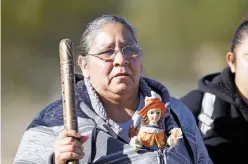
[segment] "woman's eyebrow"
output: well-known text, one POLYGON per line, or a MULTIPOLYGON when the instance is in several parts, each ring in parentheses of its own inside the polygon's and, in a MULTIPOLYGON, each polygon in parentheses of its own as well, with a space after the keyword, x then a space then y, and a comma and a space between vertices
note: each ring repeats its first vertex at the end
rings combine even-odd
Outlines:
POLYGON ((107 43, 105 44, 101 44, 98 49, 101 51, 102 50, 104 50, 110 48, 114 48, 113 44, 114 45, 113 43, 107 43))
MULTIPOLYGON (((100 45, 99 46, 98 50, 100 51, 105 50, 109 48, 110 48, 114 49, 115 47, 115 43, 104 43, 100 45)), ((131 45, 136 45, 136 42, 134 41, 125 41, 118 44, 121 44, 119 45, 123 47, 131 45)))
POLYGON ((136 43, 131 41, 126 41, 128 42, 123 42, 119 43, 119 46, 122 48, 126 46, 135 45, 136 45, 136 43))

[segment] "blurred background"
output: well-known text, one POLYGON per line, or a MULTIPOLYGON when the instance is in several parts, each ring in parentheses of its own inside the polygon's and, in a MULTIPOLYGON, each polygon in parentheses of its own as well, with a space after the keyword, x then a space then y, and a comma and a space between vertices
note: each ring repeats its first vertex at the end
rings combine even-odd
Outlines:
POLYGON ((2 0, 1 9, 2 20, 1 24, 2 54, 1 62, 2 78, 2 94, 1 139, 2 163, 7 164, 12 163, 19 144, 23 134, 28 125, 39 111, 49 103, 60 98, 60 72, 58 48, 60 40, 64 38, 71 38, 77 48, 82 33, 87 22, 102 14, 116 14, 124 17, 136 28, 140 47, 143 47, 144 57, 144 75, 157 79, 167 86, 173 96, 178 98, 197 86, 197 82, 200 77, 208 73, 220 71, 226 66, 225 57, 225 53, 230 50, 231 41, 234 31, 248 10, 248 0, 209 0, 205 1, 193 0, 178 0, 174 1, 164 0, 155 0, 151 1, 145 0, 107 0, 103 1, 91 0, 54 0, 50 1, 46 0, 2 0))

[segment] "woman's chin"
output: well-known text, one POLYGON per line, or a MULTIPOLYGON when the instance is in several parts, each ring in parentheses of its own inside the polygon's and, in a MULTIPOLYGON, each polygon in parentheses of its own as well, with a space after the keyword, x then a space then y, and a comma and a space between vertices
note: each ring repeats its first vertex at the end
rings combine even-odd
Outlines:
POLYGON ((132 82, 132 80, 130 76, 116 76, 118 77, 114 77, 111 81, 111 83, 115 84, 116 85, 123 83, 128 83, 132 82))
POLYGON ((115 93, 121 95, 126 94, 130 94, 134 92, 136 87, 134 82, 133 82, 131 78, 117 78, 112 80, 109 86, 113 93, 115 93))
POLYGON ((131 90, 132 92, 132 88, 130 84, 126 83, 121 83, 114 85, 110 88, 113 88, 111 89, 114 93, 119 94, 128 93, 132 93, 131 90))

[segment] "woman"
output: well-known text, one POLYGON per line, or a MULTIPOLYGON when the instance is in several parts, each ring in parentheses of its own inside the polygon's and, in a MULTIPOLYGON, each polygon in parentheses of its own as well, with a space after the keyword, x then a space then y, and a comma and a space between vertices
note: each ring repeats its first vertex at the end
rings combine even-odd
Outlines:
POLYGON ((165 161, 169 163, 211 163, 192 115, 188 109, 176 99, 170 97, 169 93, 163 85, 156 81, 145 77, 141 77, 142 65, 142 52, 138 45, 134 29, 121 17, 107 15, 103 15, 89 23, 82 37, 81 44, 81 51, 78 62, 84 76, 76 75, 76 84, 77 116, 78 120, 79 132, 63 130, 62 105, 60 99, 43 109, 30 125, 24 135, 14 161, 14 163, 57 163, 61 164, 70 159, 79 159, 81 163, 165 163, 165 161), (160 95, 164 103, 170 104, 167 109, 171 108, 171 112, 170 117, 174 118, 181 128, 185 139, 180 141, 176 146, 162 151, 151 151, 144 149, 136 153, 129 144, 128 130, 131 125, 140 124, 136 114, 143 106, 145 96, 150 96, 151 91, 154 91, 160 95), (81 137, 81 142, 77 140, 81 137))
POLYGON ((208 75, 202 78, 199 82, 199 89, 190 92, 180 99, 192 110, 199 125, 199 127, 203 135, 203 139, 213 163, 243 163, 243 161, 247 161, 246 156, 246 151, 243 151, 243 148, 248 146, 248 68, 248 21, 246 18, 238 27, 235 32, 232 42, 231 51, 226 54, 226 58, 228 65, 222 72, 208 75))

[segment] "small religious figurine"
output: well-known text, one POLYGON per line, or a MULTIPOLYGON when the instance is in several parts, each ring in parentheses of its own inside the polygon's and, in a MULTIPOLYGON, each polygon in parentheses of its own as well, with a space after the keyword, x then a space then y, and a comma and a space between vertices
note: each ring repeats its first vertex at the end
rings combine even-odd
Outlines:
POLYGON ((163 117, 165 117, 166 113, 166 107, 168 106, 161 101, 161 97, 159 95, 152 91, 151 93, 151 97, 146 97, 145 100, 145 105, 143 109, 138 113, 140 117, 142 117, 141 125, 137 128, 136 129, 132 126, 130 129, 130 139, 131 137, 130 145, 133 146, 134 150, 137 151, 143 146, 148 147, 146 148, 151 148, 155 145, 160 149, 164 149, 167 145, 172 146, 176 145, 178 143, 178 139, 182 138, 182 132, 180 128, 176 127, 172 127, 169 133, 169 137, 167 137, 166 132, 165 133, 167 124, 163 126, 162 116, 163 117))

